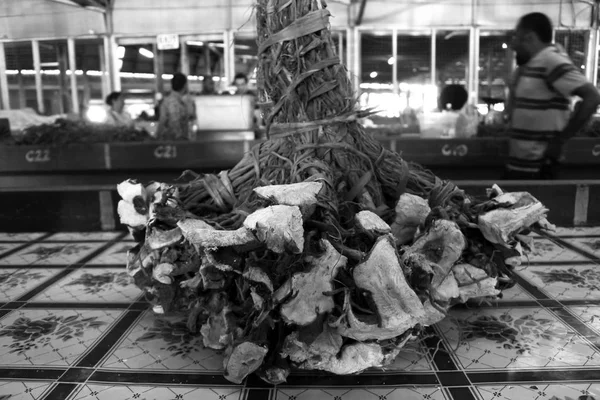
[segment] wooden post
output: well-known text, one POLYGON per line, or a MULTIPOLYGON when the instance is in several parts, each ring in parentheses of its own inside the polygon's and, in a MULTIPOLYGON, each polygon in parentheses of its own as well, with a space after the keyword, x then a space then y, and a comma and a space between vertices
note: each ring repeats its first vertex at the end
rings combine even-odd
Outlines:
POLYGON ((109 191, 103 190, 99 192, 100 219, 101 227, 102 231, 114 231, 116 226, 115 223, 114 209, 112 199, 112 193, 109 191))
POLYGON ((0 41, 0 96, 3 109, 10 110, 9 93, 8 82, 6 72, 6 64, 4 47, 4 43, 0 41))
POLYGON ((39 45, 39 41, 33 39, 32 44, 32 49, 33 59, 35 74, 35 81, 36 95, 38 110, 40 114, 45 114, 45 108, 43 94, 43 90, 41 72, 41 66, 39 45))
POLYGON ((586 224, 588 217, 589 195, 589 185, 577 185, 576 190, 575 202, 574 207, 574 226, 581 226, 586 224))

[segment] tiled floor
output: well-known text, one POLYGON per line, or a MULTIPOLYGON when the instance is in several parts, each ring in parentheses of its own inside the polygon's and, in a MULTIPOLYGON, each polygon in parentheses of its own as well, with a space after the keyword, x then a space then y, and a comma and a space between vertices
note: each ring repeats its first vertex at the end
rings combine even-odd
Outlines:
POLYGON ((525 399, 548 400, 600 400, 600 228, 562 229, 557 231, 559 246, 551 240, 539 239, 536 254, 531 255, 518 270, 518 284, 493 303, 455 308, 449 318, 431 329, 427 338, 409 344, 392 365, 383 370, 372 370, 356 376, 335 377, 327 374, 311 372, 293 372, 286 383, 274 390, 252 375, 243 385, 233 385, 222 377, 222 355, 202 347, 200 339, 188 333, 178 317, 158 317, 152 314, 123 269, 126 253, 131 244, 120 233, 0 234, 0 400, 31 399, 173 400, 177 399, 236 400, 418 400, 492 400, 525 399))

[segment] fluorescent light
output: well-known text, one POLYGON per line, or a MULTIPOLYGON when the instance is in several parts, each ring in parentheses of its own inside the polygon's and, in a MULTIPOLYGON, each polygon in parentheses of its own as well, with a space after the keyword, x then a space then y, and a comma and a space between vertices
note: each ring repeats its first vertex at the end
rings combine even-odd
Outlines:
POLYGON ((507 49, 508 47, 509 46, 505 43, 503 43, 502 46, 503 49, 507 49))
POLYGON ((203 46, 204 44, 204 42, 200 41, 187 41, 186 44, 190 46, 203 46))
POLYGON ((152 52, 145 48, 141 47, 140 49, 139 47, 139 54, 147 58, 154 58, 154 54, 152 52))
POLYGON ((393 65, 395 62, 395 61, 394 57, 390 57, 387 62, 388 62, 389 65, 393 65))
POLYGON ((7 70, 5 71, 6 75, 16 75, 20 72, 17 70, 7 70))
POLYGON ((375 71, 374 71, 370 73, 370 77, 372 78, 376 78, 378 75, 379 74, 375 71))
POLYGON ((118 46, 117 51, 117 57, 120 59, 124 58, 126 50, 127 49, 123 46, 118 46))
POLYGON ((173 78, 173 74, 162 74, 162 79, 169 80, 173 78))

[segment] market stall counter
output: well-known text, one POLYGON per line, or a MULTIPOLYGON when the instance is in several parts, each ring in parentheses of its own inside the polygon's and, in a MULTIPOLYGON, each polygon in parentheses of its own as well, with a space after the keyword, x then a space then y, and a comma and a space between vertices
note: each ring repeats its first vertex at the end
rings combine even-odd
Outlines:
MULTIPOLYGON (((4 186, 21 185, 16 181, 5 180, 13 173, 23 173, 42 172, 46 174, 96 172, 144 171, 193 169, 202 172, 230 168, 238 162, 245 152, 261 140, 212 140, 160 142, 152 140, 143 142, 72 144, 60 146, 42 145, 0 146, 0 172, 4 186)), ((508 152, 508 140, 503 138, 459 139, 439 139, 393 138, 379 138, 384 148, 401 153, 406 160, 419 163, 441 172, 441 177, 452 179, 498 179, 508 152)), ((594 166, 600 166, 600 138, 581 138, 568 141, 565 151, 565 178, 594 179, 600 175, 594 166)))
MULTIPOLYGON (((117 227, 115 215, 116 198, 115 183, 134 176, 143 181, 158 180, 164 182, 175 182, 183 170, 189 169, 199 173, 213 172, 231 168, 260 140, 229 140, 225 141, 195 141, 163 142, 153 141, 121 143, 83 143, 58 146, 0 146, 0 201, 4 206, 0 212, 0 223, 12 230, 59 229, 113 229, 117 227)), ((460 186, 472 194, 485 195, 485 188, 477 182, 497 181, 501 178, 509 140, 500 138, 470 139, 429 139, 385 137, 379 139, 385 148, 400 152, 407 161, 417 162, 430 168, 440 177, 457 181, 468 180, 469 184, 460 186)), ((592 182, 600 178, 600 139, 571 139, 566 148, 565 161, 560 182, 540 182, 538 191, 530 185, 522 189, 532 192, 549 207, 562 224, 572 224, 575 219, 582 220, 581 216, 575 217, 575 204, 579 202, 579 208, 586 210, 584 221, 600 223, 600 212, 590 199, 597 198, 600 188, 592 182)))

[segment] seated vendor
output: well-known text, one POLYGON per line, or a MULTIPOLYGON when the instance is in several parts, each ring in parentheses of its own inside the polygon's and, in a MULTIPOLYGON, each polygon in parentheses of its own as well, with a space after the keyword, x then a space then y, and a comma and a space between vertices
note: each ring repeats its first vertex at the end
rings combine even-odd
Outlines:
POLYGON ((134 122, 128 113, 124 111, 124 95, 120 92, 113 92, 107 96, 105 101, 108 107, 107 115, 106 124, 117 126, 123 126, 132 127, 134 126, 134 122))

